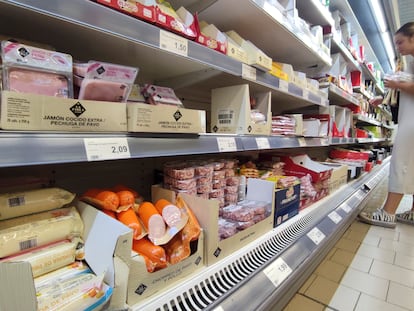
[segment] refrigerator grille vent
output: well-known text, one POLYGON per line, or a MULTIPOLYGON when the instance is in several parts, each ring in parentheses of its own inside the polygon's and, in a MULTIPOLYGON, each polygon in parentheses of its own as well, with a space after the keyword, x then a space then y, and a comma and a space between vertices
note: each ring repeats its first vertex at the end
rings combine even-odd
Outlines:
POLYGON ((286 248, 305 233, 309 229, 312 218, 312 215, 307 215, 292 224, 277 234, 266 240, 254 248, 214 273, 211 274, 203 280, 186 289, 180 294, 159 306, 154 310, 159 311, 189 311, 204 310, 218 301, 222 297, 231 291, 235 289, 244 282, 248 280, 250 276, 263 267, 266 263, 270 263, 272 259, 276 257, 286 248))

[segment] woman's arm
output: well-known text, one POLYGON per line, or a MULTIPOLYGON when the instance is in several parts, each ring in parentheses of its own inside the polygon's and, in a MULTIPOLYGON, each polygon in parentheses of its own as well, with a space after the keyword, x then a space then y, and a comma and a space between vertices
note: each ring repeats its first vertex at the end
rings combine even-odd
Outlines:
POLYGON ((414 82, 403 81, 389 80, 384 80, 384 86, 388 88, 394 89, 398 89, 403 92, 405 92, 414 95, 414 82))

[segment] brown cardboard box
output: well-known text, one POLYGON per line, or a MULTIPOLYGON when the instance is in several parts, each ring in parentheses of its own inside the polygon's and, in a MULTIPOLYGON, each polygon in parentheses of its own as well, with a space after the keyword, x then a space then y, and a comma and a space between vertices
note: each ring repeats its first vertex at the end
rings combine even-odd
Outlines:
POLYGON ((219 240, 218 222, 219 218, 219 202, 216 200, 208 200, 193 196, 182 194, 185 200, 193 210, 205 233, 205 258, 207 266, 213 264, 243 247, 273 229, 274 213, 274 183, 269 181, 249 178, 248 180, 246 200, 269 202, 272 206, 270 215, 266 218, 250 227, 237 233, 230 237, 223 240, 219 240))
POLYGON ((126 132, 127 128, 126 107, 125 103, 106 102, 71 99, 32 94, 3 91, 1 101, 0 128, 8 130, 29 130, 52 131, 89 132, 126 132))
POLYGON ((206 112, 202 110, 199 110, 180 108, 171 105, 151 105, 143 103, 127 103, 128 132, 142 132, 165 133, 193 133, 197 134, 206 132, 206 112))

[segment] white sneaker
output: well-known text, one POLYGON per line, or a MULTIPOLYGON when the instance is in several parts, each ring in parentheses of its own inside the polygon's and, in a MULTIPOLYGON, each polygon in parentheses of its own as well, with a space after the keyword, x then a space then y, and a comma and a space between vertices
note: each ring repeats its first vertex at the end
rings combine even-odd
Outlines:
POLYGON ((373 225, 389 228, 395 228, 396 224, 395 215, 390 214, 380 208, 379 208, 373 212, 360 212, 359 217, 360 221, 373 225))
POLYGON ((410 210, 405 212, 396 214, 396 221, 404 223, 414 225, 414 211, 410 210))

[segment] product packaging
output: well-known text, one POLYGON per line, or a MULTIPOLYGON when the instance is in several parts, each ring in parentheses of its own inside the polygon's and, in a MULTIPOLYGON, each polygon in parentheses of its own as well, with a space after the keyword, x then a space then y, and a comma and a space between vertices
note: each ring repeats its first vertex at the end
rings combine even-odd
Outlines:
POLYGON ((1 54, 3 66, 2 75, 2 89, 22 93, 32 93, 36 94, 67 98, 73 98, 72 65, 72 59, 71 55, 30 46, 19 43, 8 41, 2 41, 1 46, 1 54))
POLYGON ((94 61, 90 61, 87 63, 75 63, 73 68, 75 85, 79 87, 78 99, 115 102, 126 102, 130 93, 138 73, 139 69, 135 67, 124 66, 116 64, 94 61))

